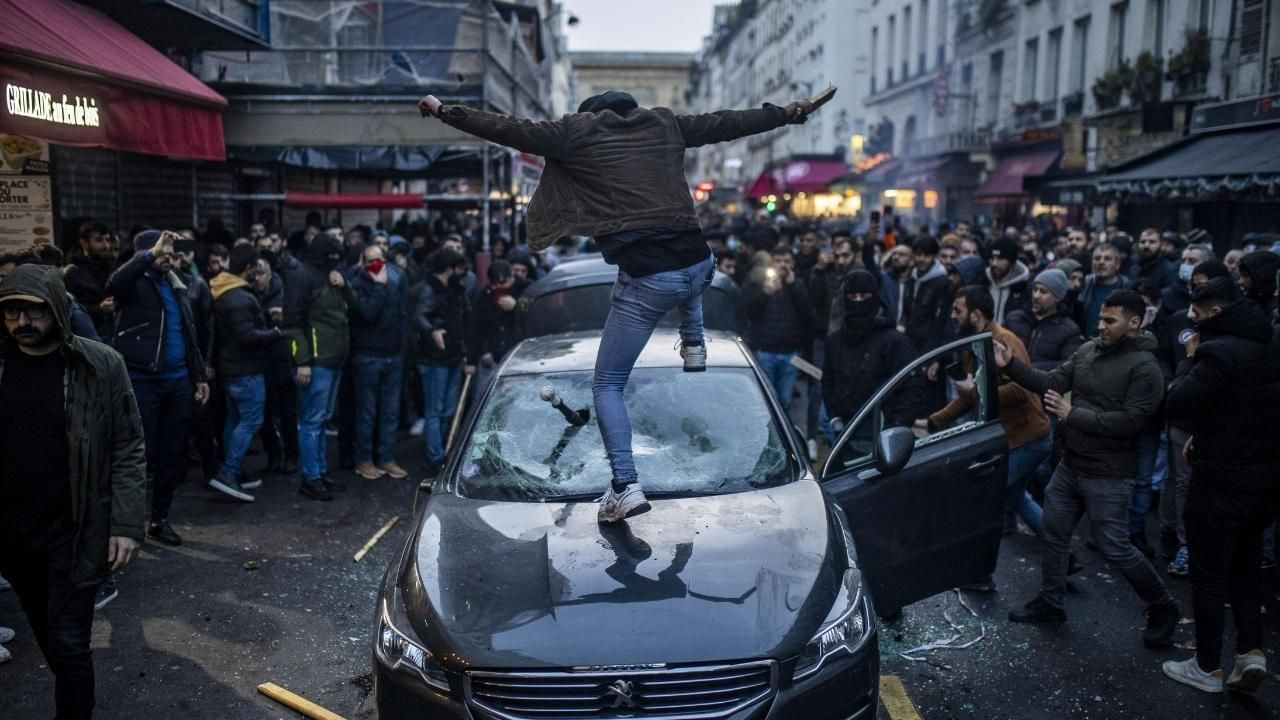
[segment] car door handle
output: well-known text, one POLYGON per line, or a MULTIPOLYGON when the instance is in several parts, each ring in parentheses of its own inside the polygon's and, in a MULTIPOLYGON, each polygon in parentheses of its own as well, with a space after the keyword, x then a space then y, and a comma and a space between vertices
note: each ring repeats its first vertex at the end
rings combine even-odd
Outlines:
POLYGON ((971 473, 978 474, 985 474, 994 470, 1006 456, 998 455, 988 459, 980 459, 969 465, 968 469, 971 473))

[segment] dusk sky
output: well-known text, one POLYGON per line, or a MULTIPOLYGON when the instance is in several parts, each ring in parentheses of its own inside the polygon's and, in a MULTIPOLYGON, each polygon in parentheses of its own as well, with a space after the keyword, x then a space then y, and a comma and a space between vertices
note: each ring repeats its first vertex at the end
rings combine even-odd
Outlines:
POLYGON ((725 0, 564 0, 565 13, 577 16, 580 21, 576 27, 567 28, 568 46, 571 51, 592 50, 627 50, 693 52, 699 49, 703 37, 710 32, 714 5, 725 4, 725 0))

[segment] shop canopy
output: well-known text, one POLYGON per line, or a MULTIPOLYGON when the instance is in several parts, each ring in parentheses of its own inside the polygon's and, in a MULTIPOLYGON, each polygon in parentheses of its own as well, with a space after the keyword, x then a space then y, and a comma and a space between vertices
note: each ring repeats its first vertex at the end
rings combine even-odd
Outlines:
POLYGON ((335 194, 300 192, 285 192, 284 202, 285 206, 303 208, 342 209, 420 209, 426 206, 423 196, 419 194, 335 194))
POLYGON ((980 200, 991 201, 1020 198, 1027 194, 1023 179, 1040 177, 1048 171, 1060 154, 1059 149, 1019 153, 1004 157, 975 193, 975 197, 980 200))
POLYGON ((1280 190, 1280 124, 1192 135, 1178 142, 1114 168, 1097 181, 1101 192, 1123 192, 1160 197, 1176 194, 1182 197, 1210 197, 1224 189, 1235 192, 1280 190))
POLYGON ((794 159, 766 169, 752 184, 745 195, 751 198, 759 198, 787 193, 824 193, 828 191, 828 185, 848 173, 848 168, 843 161, 831 159, 794 159))
POLYGON ((101 12, 69 0, 0 0, 0 84, 4 85, 5 103, 0 109, 0 132, 28 136, 58 144, 77 146, 98 146, 125 151, 190 159, 221 160, 225 157, 221 115, 227 100, 101 12))

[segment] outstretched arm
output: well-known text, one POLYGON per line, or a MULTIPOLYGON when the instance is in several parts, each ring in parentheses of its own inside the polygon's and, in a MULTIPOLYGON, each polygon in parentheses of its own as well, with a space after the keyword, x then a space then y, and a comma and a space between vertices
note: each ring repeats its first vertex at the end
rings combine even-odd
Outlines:
POLYGON ((432 94, 419 100, 419 108, 424 117, 430 115, 438 118, 446 124, 480 138, 524 152, 544 157, 557 158, 563 154, 567 137, 567 129, 562 121, 534 121, 480 110, 460 105, 444 105, 432 94))
POLYGON ((727 141, 775 129, 785 124, 803 124, 813 109, 809 101, 798 101, 782 107, 766 103, 762 108, 742 111, 727 110, 697 115, 677 115, 676 120, 687 148, 692 148, 727 141))

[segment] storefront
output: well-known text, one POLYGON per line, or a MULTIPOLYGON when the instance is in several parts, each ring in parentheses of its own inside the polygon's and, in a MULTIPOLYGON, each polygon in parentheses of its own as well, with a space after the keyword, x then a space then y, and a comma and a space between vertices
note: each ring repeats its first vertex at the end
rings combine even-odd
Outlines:
POLYGON ((814 218, 819 217, 851 217, 861 209, 861 197, 855 192, 831 192, 828 186, 848 173, 848 167, 840 157, 825 155, 798 155, 782 162, 772 164, 759 175, 745 193, 748 198, 759 201, 768 208, 771 203, 774 209, 781 209, 796 217, 814 218))
POLYGON ((1000 155, 996 166, 974 193, 975 199, 989 207, 993 218, 1004 224, 1025 224, 1044 212, 1030 192, 1032 182, 1049 173, 1061 154, 1061 145, 1055 142, 1036 147, 1011 149, 1000 155))
POLYGON ((0 111, 0 245, 11 247, 53 241, 68 245, 67 227, 73 218, 92 217, 122 230, 133 224, 157 224, 173 218, 175 190, 185 202, 176 215, 189 221, 196 213, 193 205, 202 173, 192 161, 221 163, 225 156, 221 113, 226 100, 104 14, 69 0, 43 0, 37 3, 0 0, 0 81, 5 101, 0 111), (144 212, 156 208, 158 197, 163 199, 160 218, 144 212), (132 197, 140 213, 125 204, 132 197))

